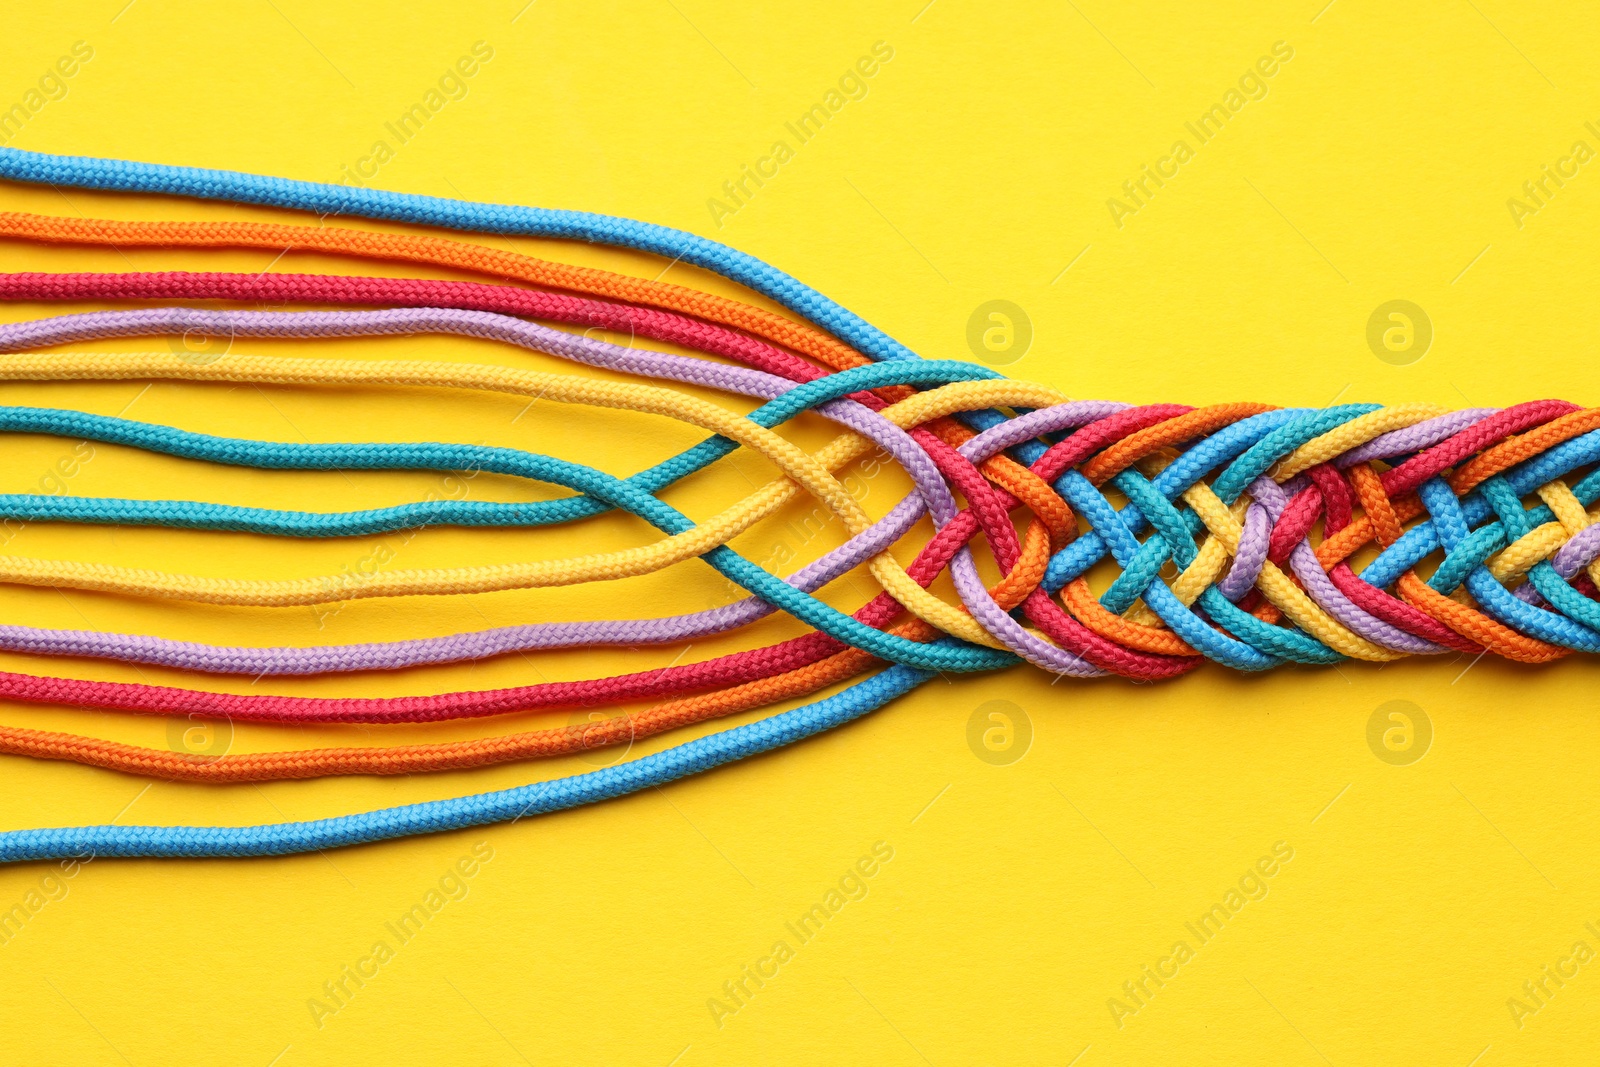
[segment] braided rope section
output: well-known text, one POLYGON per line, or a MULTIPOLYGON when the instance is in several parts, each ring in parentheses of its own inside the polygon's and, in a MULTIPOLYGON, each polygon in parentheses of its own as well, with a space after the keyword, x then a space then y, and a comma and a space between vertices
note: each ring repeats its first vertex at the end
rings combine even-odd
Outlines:
POLYGON ((376 596, 441 595, 619 580, 702 561, 750 595, 726 606, 664 618, 573 623, 543 621, 447 636, 338 646, 255 648, 0 624, 0 648, 268 677, 447 663, 539 649, 679 643, 730 631, 782 610, 814 628, 802 637, 718 658, 588 680, 397 698, 313 698, 209 691, 0 673, 0 698, 142 713, 298 723, 415 723, 650 700, 653 706, 599 722, 444 743, 195 756, 16 726, 0 726, 0 751, 191 782, 242 782, 341 774, 407 774, 571 754, 847 687, 819 700, 609 768, 504 791, 305 823, 223 828, 106 826, 0 832, 0 861, 82 854, 160 856, 280 854, 462 827, 592 803, 788 744, 866 714, 942 672, 990 671, 1023 662, 1069 677, 1173 678, 1209 661, 1237 670, 1433 655, 1496 655, 1530 665, 1600 648, 1600 411, 1553 400, 1455 412, 1424 404, 1287 409, 1249 402, 1199 408, 1079 400, 960 361, 923 360, 825 297, 753 258, 687 233, 596 215, 466 203, 212 171, 0 151, 0 177, 75 187, 186 195, 491 233, 576 238, 667 255, 724 274, 798 314, 798 320, 694 289, 540 260, 463 241, 324 226, 137 222, 0 214, 0 239, 116 247, 289 249, 473 273, 487 280, 199 272, 0 275, 0 299, 114 306, 0 326, 0 381, 136 379, 484 391, 540 398, 556 418, 608 407, 678 421, 709 435, 680 455, 621 479, 570 458, 448 442, 280 444, 65 410, 0 406, 0 433, 54 434, 226 465, 262 469, 487 471, 556 487, 570 494, 523 505, 453 499, 350 512, 288 511, 191 501, 0 494, 0 519, 244 531, 291 538, 342 537, 443 525, 508 529, 573 525, 619 510, 661 532, 645 547, 504 565, 389 572, 355 590, 330 574, 271 580, 158 572, 118 565, 0 555, 0 582, 262 608, 376 596), (206 363, 158 353, 76 352, 70 346, 112 338, 164 337, 194 331, 231 338, 468 337, 623 375, 627 381, 467 364, 226 355, 206 363), (770 574, 727 543, 804 495, 841 519, 847 540, 793 575, 770 574), (742 447, 778 469, 770 483, 697 523, 661 495, 742 447), (876 519, 846 489, 841 472, 866 458, 902 467, 913 491, 876 519), (865 564, 883 591, 849 614, 818 597, 828 583, 865 564), (833 423, 837 436, 811 453, 781 431, 808 411, 833 423), (927 517, 936 531, 905 566, 892 554, 927 517), (623 346, 573 331, 596 327, 640 342, 623 346), (325 309, 246 312, 216 302, 325 309), (726 395, 727 405, 681 391, 681 384, 726 395), (956 601, 931 590, 948 573, 956 601))

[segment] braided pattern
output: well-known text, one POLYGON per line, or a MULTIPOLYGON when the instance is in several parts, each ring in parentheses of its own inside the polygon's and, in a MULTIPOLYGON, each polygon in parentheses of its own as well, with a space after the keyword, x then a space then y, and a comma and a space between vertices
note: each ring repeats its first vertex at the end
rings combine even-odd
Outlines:
POLYGON ((446 743, 193 756, 53 732, 0 726, 0 751, 181 780, 235 782, 341 774, 408 774, 579 752, 813 694, 889 663, 835 696, 607 769, 511 790, 303 824, 235 828, 105 827, 0 833, 0 859, 40 858, 89 849, 113 855, 251 855, 283 853, 464 826, 594 802, 790 743, 868 712, 942 671, 991 670, 1024 660, 1059 675, 1167 679, 1211 660, 1239 670, 1441 654, 1494 654, 1534 664, 1600 646, 1600 412, 1556 400, 1454 412, 1423 404, 1287 409, 1246 402, 1201 408, 1077 401, 964 362, 922 360, 823 296, 755 259, 692 235, 604 216, 474 204, 209 171, 0 151, 0 176, 80 187, 174 193, 479 231, 582 239, 665 254, 725 274, 811 320, 802 323, 722 297, 440 238, 251 223, 137 223, 0 214, 0 236, 24 240, 155 247, 296 249, 465 270, 500 283, 350 276, 185 272, 0 276, 0 298, 31 301, 272 303, 377 309, 261 312, 187 306, 87 312, 0 326, 0 380, 146 379, 485 390, 674 418, 714 435, 673 458, 623 479, 570 460, 515 449, 433 443, 291 444, 233 439, 72 411, 0 407, 0 432, 60 434, 209 462, 268 469, 483 470, 567 488, 575 495, 523 505, 454 500, 330 514, 181 501, 0 495, 0 517, 336 537, 432 525, 514 528, 574 523, 616 509, 634 514, 665 536, 634 549, 498 566, 388 572, 350 588, 325 575, 284 581, 168 574, 106 564, 0 557, 0 581, 263 607, 375 596, 457 593, 615 580, 700 558, 753 595, 725 607, 660 619, 531 624, 435 638, 314 648, 237 648, 130 635, 0 626, 0 648, 266 675, 400 667, 544 648, 677 642, 734 629, 781 609, 817 629, 773 646, 611 678, 400 698, 302 698, 0 674, 0 698, 142 712, 312 724, 425 722, 648 699, 654 706, 599 722, 446 743), (196 331, 233 338, 330 338, 425 333, 487 340, 628 376, 683 383, 761 402, 745 416, 665 387, 466 364, 269 358, 233 353, 202 363, 167 354, 39 352, 59 345, 196 331), (785 579, 762 570, 726 544, 804 492, 844 520, 847 542, 785 579), (776 478, 712 517, 693 521, 659 496, 742 446, 774 463, 776 478), (914 491, 875 522, 845 490, 836 473, 874 449, 907 471, 914 491), (865 563, 884 591, 850 615, 826 605, 815 593, 865 563), (808 410, 835 423, 840 435, 811 454, 776 431, 808 410), (687 356, 608 343, 529 320, 600 329, 689 349, 687 356), (904 568, 888 553, 926 516, 936 531, 904 568), (1116 577, 1097 592, 1087 575, 1109 563, 1116 577), (947 572, 959 604, 928 591, 947 572), (991 556, 999 580, 981 579, 977 553, 991 556))

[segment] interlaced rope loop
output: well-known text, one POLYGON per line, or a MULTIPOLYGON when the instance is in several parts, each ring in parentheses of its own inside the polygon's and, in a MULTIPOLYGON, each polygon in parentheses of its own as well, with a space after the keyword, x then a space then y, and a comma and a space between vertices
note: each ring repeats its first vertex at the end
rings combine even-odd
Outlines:
POLYGON ((1422 403, 1287 409, 1245 402, 1198 408, 1079 400, 960 361, 922 360, 838 305, 758 260, 699 237, 606 216, 467 203, 218 172, 0 150, 0 177, 66 186, 194 196, 483 232, 583 239, 671 256, 740 281, 804 321, 684 287, 550 262, 463 241, 327 226, 109 221, 0 213, 0 239, 169 249, 284 248, 480 274, 485 282, 366 276, 197 272, 0 275, 0 299, 170 305, 88 311, 0 326, 0 381, 131 379, 501 392, 548 401, 553 419, 607 407, 678 420, 711 435, 691 449, 623 478, 567 458, 508 448, 441 443, 281 443, 222 437, 68 410, 0 406, 0 433, 54 434, 213 463, 265 469, 486 471, 561 487, 571 495, 525 504, 448 500, 345 512, 292 511, 199 502, 0 493, 0 519, 246 531, 288 538, 345 537, 441 525, 512 529, 574 525, 614 510, 633 514, 661 534, 640 547, 500 565, 384 571, 354 586, 324 574, 285 580, 164 573, 111 564, 0 555, 0 581, 260 608, 374 597, 458 594, 612 581, 703 561, 751 595, 726 606, 657 619, 533 623, 440 637, 317 647, 237 648, 147 636, 0 625, 0 648, 268 677, 447 663, 534 649, 679 643, 733 630, 783 610, 815 628, 799 638, 711 659, 597 679, 398 698, 317 698, 207 691, 0 673, 0 699, 298 724, 414 723, 649 700, 650 706, 598 722, 450 742, 196 756, 23 727, 0 726, 0 751, 181 780, 231 783, 335 774, 405 774, 575 753, 852 684, 834 696, 612 767, 511 790, 307 823, 238 828, 94 827, 0 833, 0 860, 68 855, 257 855, 299 851, 508 819, 616 796, 789 743, 862 715, 943 671, 986 671, 1026 662, 1059 675, 1168 679, 1210 660, 1236 670, 1422 655, 1499 655, 1528 664, 1600 649, 1600 411, 1553 400, 1455 412, 1422 403), (755 406, 749 413, 665 385, 474 364, 260 357, 234 349, 203 361, 162 353, 76 353, 70 345, 195 331, 247 340, 428 335, 486 340, 635 379, 705 388, 755 406), (772 575, 727 545, 805 494, 842 521, 844 543, 792 574, 772 575), (662 492, 743 448, 771 462, 773 480, 698 522, 662 500, 662 492), (904 470, 912 492, 873 517, 839 479, 869 454, 904 470), (829 583, 864 564, 883 591, 851 614, 817 596, 829 583), (831 421, 838 436, 811 453, 782 432, 807 412, 831 421), (203 306, 221 301, 336 309, 256 311, 203 306), (572 332, 597 327, 632 339, 624 346, 572 332), (926 517, 934 534, 906 545, 926 517))

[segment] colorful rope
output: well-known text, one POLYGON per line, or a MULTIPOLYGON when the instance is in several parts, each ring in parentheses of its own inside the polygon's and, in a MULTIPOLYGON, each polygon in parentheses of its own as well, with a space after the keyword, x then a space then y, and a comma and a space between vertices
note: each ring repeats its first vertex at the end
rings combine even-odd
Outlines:
POLYGON ((801 637, 715 659, 590 680, 399 698, 314 698, 205 691, 0 673, 0 698, 138 712, 300 723, 414 723, 646 700, 655 706, 598 722, 444 743, 196 756, 53 732, 0 726, 0 751, 171 779, 216 782, 446 770, 585 751, 850 685, 832 696, 618 765, 514 789, 312 822, 231 828, 106 826, 0 832, 0 861, 78 855, 196 856, 281 854, 513 819, 617 796, 792 743, 870 712, 942 671, 985 671, 1026 661, 1056 674, 1160 680, 1212 660, 1235 669, 1488 652, 1529 663, 1600 650, 1600 411, 1553 400, 1452 413, 1426 404, 1289 409, 1244 403, 1199 408, 1078 401, 967 362, 923 360, 817 292, 753 258, 694 235, 607 216, 470 203, 246 175, 0 150, 0 178, 59 186, 189 196, 477 232, 577 239, 652 252, 718 272, 801 316, 801 321, 689 288, 539 260, 462 241, 339 228, 248 223, 135 223, 0 213, 0 238, 115 247, 291 249, 475 273, 495 281, 201 272, 0 275, 0 299, 180 305, 75 313, 0 327, 0 380, 171 379, 332 387, 445 388, 517 394, 564 406, 618 408, 677 420, 711 435, 690 450, 624 479, 571 460, 514 449, 430 442, 301 444, 234 439, 68 410, 0 406, 0 432, 51 434, 256 469, 486 471, 562 488, 573 494, 528 504, 445 500, 329 514, 195 502, 0 494, 0 519, 244 531, 295 538, 349 537, 424 526, 519 528, 575 524, 614 510, 633 514, 663 535, 640 548, 508 565, 385 571, 354 587, 328 574, 288 580, 226 579, 0 555, 0 582, 262 607, 604 582, 700 559, 752 595, 726 606, 667 618, 530 624, 441 637, 304 648, 224 647, 138 635, 0 625, 0 649, 266 676, 397 668, 541 649, 676 643, 730 631, 782 610, 815 628, 801 637), (468 337, 556 356, 625 380, 456 363, 269 358, 230 351, 210 363, 157 354, 62 352, 62 345, 190 331, 237 338, 468 337), (769 573, 726 544, 804 493, 842 521, 846 542, 787 578, 769 573), (775 479, 700 523, 660 499, 662 491, 744 448, 773 463, 775 479), (874 521, 835 475, 870 454, 905 470, 913 492, 874 521), (850 615, 815 594, 862 564, 884 590, 850 615), (778 430, 809 411, 839 427, 830 444, 806 453, 778 430), (688 356, 603 342, 540 323, 601 329, 698 353, 688 356), (905 567, 891 553, 927 517, 936 531, 905 567), (255 312, 193 305, 218 301, 341 309, 255 312), (712 402, 636 377, 714 390, 741 407, 712 402), (1118 576, 1097 594, 1085 575, 1108 561, 1118 576), (974 552, 990 555, 1001 578, 984 583, 974 552), (959 604, 929 591, 948 572, 959 604))

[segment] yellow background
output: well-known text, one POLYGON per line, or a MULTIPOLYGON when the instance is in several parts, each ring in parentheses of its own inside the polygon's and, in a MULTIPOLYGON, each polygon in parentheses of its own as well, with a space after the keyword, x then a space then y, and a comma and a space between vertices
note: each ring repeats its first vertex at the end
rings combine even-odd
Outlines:
MULTIPOLYGON (((1587 1062, 1599 1034, 1600 966, 1592 963, 1519 1029, 1505 1003, 1600 923, 1592 660, 1533 669, 1446 659, 1241 677, 1215 667, 1161 686, 1061 680, 1031 669, 935 683, 865 720, 780 754, 596 808, 470 832, 265 862, 93 862, 0 950, 0 1060, 10 1063, 982 1064, 1330 1063, 1542 1064, 1587 1062), (1107 1004, 1279 840, 1295 857, 1148 1005, 1116 1026, 1107 1004), (716 1022, 707 1005, 879 840, 895 858, 736 1014, 716 1022), (308 1004, 480 841, 495 857, 338 1012, 316 1023, 308 1004), (1366 744, 1368 717, 1391 699, 1413 702, 1432 722, 1432 749, 1408 767, 1382 763, 1366 744), (967 746, 968 717, 994 699, 1011 700, 1032 723, 1032 749, 1008 767, 981 762, 967 746)), ((778 12, 717 1, 451 3, 434 14, 325 1, 98 0, 65 14, 13 3, 0 38, 0 105, 10 105, 80 39, 95 56, 10 143, 17 147, 336 180, 478 40, 495 56, 372 181, 387 189, 616 213, 712 235, 789 270, 927 356, 967 358, 967 317, 992 298, 1024 307, 1035 339, 1009 371, 1084 397, 1199 404, 1238 399, 1321 406, 1337 399, 1495 406, 1541 397, 1600 398, 1593 309, 1600 178, 1592 162, 1519 228, 1506 203, 1600 121, 1596 17, 1588 6, 1477 0, 1401 7, 1360 0, 1214 5, 869 2, 778 12), (878 40, 895 56, 749 203, 717 227, 705 202, 758 158, 878 40), (1139 211, 1115 224, 1105 202, 1158 157, 1279 40, 1294 58, 1139 211), (1391 366, 1366 346, 1367 316, 1394 298, 1424 307, 1436 336, 1420 362, 1391 366)), ((283 440, 458 439, 549 450, 626 474, 699 438, 677 424, 472 395, 125 384, 0 386, 4 402, 69 405, 197 430, 283 440)), ((339 642, 704 605, 723 595, 721 581, 694 562, 625 587, 349 604, 339 611, 225 609, 6 588, 4 619, 245 644, 339 642)), ((3 826, 90 823, 252 823, 323 816, 523 783, 592 767, 581 759, 407 779, 363 778, 220 788, 156 783, 66 764, 4 759, 3 826)), ((65 491, 331 509, 420 500, 442 476, 263 473, 209 468, 101 445, 65 491)), ((234 576, 334 573, 403 536, 297 543, 240 535, 28 526, 4 550, 234 576)), ((395 694, 514 684, 669 663, 683 648, 655 648, 316 679, 248 679, 7 654, 3 668, 247 691, 395 694)), ((650 538, 638 522, 609 520, 569 533, 429 531, 399 545, 397 567, 534 558, 650 538)), ((410 270, 296 255, 48 250, 0 246, 2 269, 410 270)), ((131 218, 291 217, 214 205, 1 186, 1 208, 131 218)), ((549 713, 455 726, 305 731, 238 725, 233 751, 437 739, 567 721, 549 713)), ((554 369, 557 361, 480 342, 428 338, 317 344, 323 354, 456 359, 554 369)), ((165 722, 8 704, 3 720, 165 746, 165 722)), ((73 443, 27 436, 8 439, 0 488, 33 491, 73 443)), ((703 516, 771 474, 744 456, 670 497, 703 516)), ((654 277, 667 264, 642 256, 517 240, 512 247, 654 277)), ((800 631, 774 622, 691 650, 695 658, 800 631)), ((49 868, 0 871, 0 910, 24 899, 49 868)), ((539 490, 483 476, 473 499, 526 499, 539 490)), ((793 532, 774 522, 737 542, 757 559, 793 532)), ((881 515, 905 488, 884 475, 866 500, 881 515)), ((239 341, 235 351, 295 354, 301 346, 239 341)), ((677 265, 667 279, 737 291, 677 265)), ((838 538, 838 524, 797 551, 810 559, 838 538)), ((853 606, 867 587, 856 580, 829 594, 853 606)), ((63 310, 8 304, 11 320, 63 310)), ((96 347, 166 350, 159 338, 96 347)))

